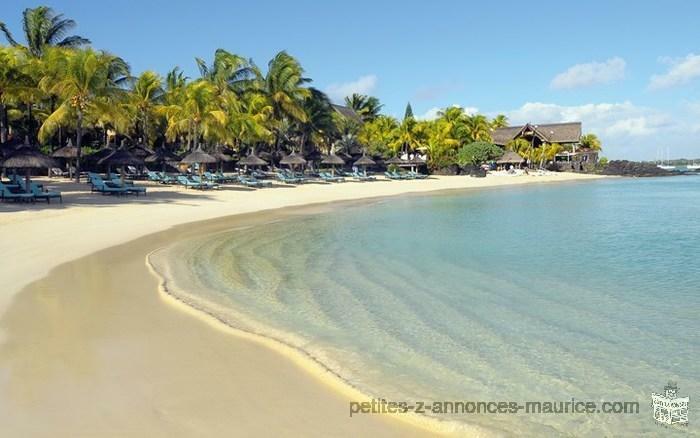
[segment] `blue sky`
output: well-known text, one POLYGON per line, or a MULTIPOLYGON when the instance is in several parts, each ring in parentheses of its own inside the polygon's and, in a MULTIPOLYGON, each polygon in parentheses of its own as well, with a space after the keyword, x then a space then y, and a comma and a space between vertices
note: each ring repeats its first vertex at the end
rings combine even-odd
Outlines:
MULTIPOLYGON (((251 2, 224 1, 188 2, 154 0, 110 2, 68 0, 46 3, 79 23, 76 33, 91 39, 95 47, 108 50, 125 58, 136 73, 150 68, 162 73, 177 65, 196 77, 195 55, 209 60, 219 47, 254 59, 262 67, 278 51, 284 49, 300 59, 314 85, 338 99, 352 90, 379 96, 388 114, 401 115, 409 100, 416 114, 430 117, 440 108, 454 104, 490 115, 501 112, 507 114, 513 123, 582 120, 585 131, 596 132, 604 141, 606 155, 613 158, 652 159, 669 148, 671 157, 700 156, 700 25, 700 1, 642 1, 534 2, 386 1, 320 2, 311 0, 251 2)), ((40 3, 4 0, 0 18, 19 36, 21 10, 40 3)))

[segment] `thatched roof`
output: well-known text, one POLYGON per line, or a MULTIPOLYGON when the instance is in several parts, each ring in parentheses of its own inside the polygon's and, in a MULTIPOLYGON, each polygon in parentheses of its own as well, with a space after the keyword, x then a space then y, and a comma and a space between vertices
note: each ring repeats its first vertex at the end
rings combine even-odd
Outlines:
POLYGON ((307 163, 307 161, 300 155, 295 152, 292 152, 292 153, 284 157, 280 160, 280 164, 287 165, 303 165, 307 163))
POLYGON ((200 163, 216 163, 217 159, 203 151, 200 146, 198 148, 191 152, 182 159, 181 163, 189 164, 200 163))
POLYGON ((393 156, 384 162, 385 164, 390 165, 396 165, 401 164, 405 161, 401 160, 398 156, 393 156))
POLYGON ((154 154, 156 152, 150 148, 146 145, 142 143, 139 143, 128 149, 133 155, 137 157, 144 158, 148 157, 154 154))
POLYGON ((268 162, 256 156, 256 155, 251 154, 239 160, 238 164, 240 165, 249 166, 263 166, 268 164, 268 162))
POLYGON ((103 158, 97 162, 101 165, 106 164, 119 166, 132 165, 141 165, 145 162, 143 159, 136 156, 126 149, 124 148, 120 148, 115 150, 110 154, 103 158))
POLYGON ((334 154, 330 154, 325 156, 324 157, 321 161, 322 164, 337 165, 344 165, 346 161, 342 158, 334 154))
POLYGON ((358 122, 362 122, 361 116, 351 108, 346 106, 331 104, 334 110, 335 110, 342 115, 347 118, 358 122))
POLYGON ((51 158, 43 154, 37 150, 29 146, 23 146, 12 153, 2 162, 1 167, 8 168, 48 168, 57 166, 56 162, 51 158))
POLYGON ((376 164, 375 161, 365 155, 362 156, 362 157, 357 160, 353 163, 353 166, 371 166, 376 164))
POLYGON ((70 159, 72 158, 76 158, 78 153, 78 148, 72 144, 70 137, 67 142, 66 146, 62 147, 58 149, 52 153, 52 157, 57 158, 66 158, 70 159))
POLYGON ((229 162, 234 160, 233 155, 235 151, 227 146, 219 145, 215 149, 210 155, 217 159, 217 161, 224 162, 229 162))
POLYGON ((497 164, 519 164, 525 161, 525 159, 514 151, 506 151, 501 158, 497 159, 497 164))
POLYGON ((116 149, 116 146, 112 144, 109 144, 104 147, 98 150, 86 157, 89 160, 96 163, 113 153, 116 149))
POLYGON ((529 123, 525 125, 501 128, 495 129, 492 135, 493 143, 497 145, 504 146, 510 141, 520 136, 525 132, 532 132, 544 141, 551 143, 579 143, 582 131, 581 122, 569 122, 567 123, 543 124, 538 125, 529 123))
POLYGON ((163 147, 158 147, 152 155, 148 156, 144 161, 147 163, 154 163, 175 162, 179 162, 182 158, 171 151, 163 147))

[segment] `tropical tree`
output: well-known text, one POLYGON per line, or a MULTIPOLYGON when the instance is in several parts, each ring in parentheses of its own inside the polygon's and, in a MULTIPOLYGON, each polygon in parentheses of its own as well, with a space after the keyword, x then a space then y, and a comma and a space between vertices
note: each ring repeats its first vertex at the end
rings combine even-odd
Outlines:
POLYGON ((378 98, 361 94, 354 93, 350 96, 345 97, 345 104, 352 109, 361 117, 364 122, 369 122, 374 120, 379 116, 383 106, 380 102, 378 98))
POLYGON ((463 166, 469 164, 477 165, 497 158, 503 153, 499 147, 489 142, 478 141, 480 142, 473 142, 462 147, 457 154, 457 160, 459 164, 463 166))
POLYGON ((465 122, 465 128, 466 140, 470 142, 492 142, 491 133, 492 128, 487 118, 483 115, 479 114, 474 114, 476 115, 467 116, 465 122))
POLYGON ((51 70, 44 79, 50 83, 50 92, 61 98, 63 102, 44 121, 39 131, 39 140, 45 142, 59 127, 74 123, 76 130, 76 144, 78 152, 76 162, 76 182, 79 178, 83 130, 86 121, 92 124, 107 120, 117 121, 123 118, 122 106, 114 104, 123 101, 125 93, 122 85, 129 72, 129 67, 122 59, 105 52, 97 52, 91 49, 70 51, 55 49, 52 58, 51 70))
POLYGON ((280 142, 284 132, 281 128, 285 125, 279 123, 283 118, 290 122, 306 122, 308 117, 304 108, 304 102, 311 95, 311 91, 303 85, 311 81, 304 77, 304 70, 296 59, 283 50, 277 54, 269 63, 267 73, 262 80, 262 91, 268 98, 273 110, 272 129, 275 133, 275 150, 279 150, 280 142))
POLYGON ((213 83, 205 79, 199 79, 185 85, 180 103, 162 106, 160 111, 167 119, 166 137, 172 141, 180 134, 188 133, 188 149, 198 145, 202 137, 208 140, 213 140, 221 136, 222 126, 226 124, 227 115, 217 104, 217 90, 213 83))
POLYGON ((392 117, 384 115, 379 115, 373 120, 363 124, 358 133, 357 138, 359 142, 366 147, 367 152, 371 155, 382 155, 386 156, 392 152, 391 146, 396 143, 399 124, 397 120, 392 117))
POLYGON ((0 21, 0 30, 4 35, 9 44, 13 46, 21 46, 26 48, 32 57, 41 57, 47 46, 53 46, 74 48, 91 43, 88 39, 75 35, 66 36, 76 25, 75 20, 64 18, 63 14, 56 14, 50 7, 44 6, 40 6, 35 8, 27 8, 23 12, 22 22, 26 46, 23 46, 15 40, 12 34, 4 23, 0 21))
POLYGON ((8 140, 9 121, 8 110, 10 105, 21 91, 22 84, 24 81, 24 71, 23 66, 26 61, 22 52, 10 47, 0 47, 0 143, 4 143, 8 140))
POLYGON ((426 124, 424 147, 428 157, 428 166, 431 168, 440 168, 454 163, 454 158, 457 148, 460 143, 459 139, 452 137, 452 124, 446 119, 440 118, 426 124))
POLYGON ((230 91, 241 93, 248 89, 252 84, 257 72, 252 61, 231 53, 223 49, 216 49, 213 61, 210 66, 202 58, 195 58, 201 77, 210 81, 216 86, 219 93, 230 91))
POLYGON ((491 121, 491 125, 492 129, 497 129, 507 127, 509 124, 507 116, 501 114, 496 115, 491 121))
POLYGON ((556 155, 564 149, 561 144, 557 143, 543 143, 539 148, 534 149, 532 153, 532 157, 534 161, 539 162, 539 167, 542 168, 546 163, 555 159, 556 155))
POLYGON ((596 135, 592 133, 589 133, 582 136, 580 140, 580 143, 582 147, 597 151, 602 150, 602 143, 596 135))
POLYGON ((153 139, 152 134, 151 123, 155 117, 156 109, 159 104, 163 101, 164 94, 164 90, 162 86, 162 78, 156 73, 152 71, 145 71, 134 81, 128 97, 127 106, 135 116, 133 120, 136 126, 138 132, 142 137, 145 144, 151 144, 153 139))
POLYGON ((530 163, 534 160, 535 156, 531 142, 523 138, 517 138, 510 141, 506 144, 506 149, 513 151, 517 153, 526 160, 530 163))

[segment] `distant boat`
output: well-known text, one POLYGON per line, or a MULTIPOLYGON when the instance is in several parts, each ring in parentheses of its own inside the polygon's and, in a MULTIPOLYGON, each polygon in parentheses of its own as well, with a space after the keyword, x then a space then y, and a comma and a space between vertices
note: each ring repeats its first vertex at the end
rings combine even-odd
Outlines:
POLYGON ((672 165, 658 164, 657 167, 664 170, 675 170, 676 168, 676 167, 672 165))
POLYGON ((686 166, 688 170, 700 170, 700 164, 695 164, 695 162, 694 160, 692 164, 687 164, 686 166))

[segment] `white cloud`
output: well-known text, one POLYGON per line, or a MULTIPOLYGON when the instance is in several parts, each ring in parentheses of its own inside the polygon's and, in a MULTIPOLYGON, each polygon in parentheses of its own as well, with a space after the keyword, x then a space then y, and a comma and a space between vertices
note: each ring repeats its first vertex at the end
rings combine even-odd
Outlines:
POLYGON ((671 127, 671 119, 665 114, 650 108, 635 105, 630 102, 614 103, 594 103, 575 106, 565 106, 551 103, 529 102, 519 108, 506 113, 512 123, 550 123, 574 121, 581 121, 586 132, 594 132, 602 136, 620 137, 622 136, 629 137, 650 135, 667 128, 671 127))
POLYGON ((604 62, 593 62, 574 65, 565 71, 555 76, 551 82, 550 86, 554 89, 569 89, 589 86, 599 84, 604 84, 623 79, 625 74, 626 63, 625 60, 619 57, 613 57, 604 62))
POLYGON ((662 59, 660 61, 670 64, 670 68, 666 73, 659 75, 653 75, 650 80, 649 88, 655 90, 668 88, 687 83, 700 76, 700 55, 696 55, 692 53, 683 58, 674 60, 662 59))
MULTIPOLYGON (((439 112, 445 108, 436 107, 432 107, 423 114, 416 116, 416 120, 426 120, 428 121, 436 119, 439 115, 439 112)), ((478 108, 474 107, 461 107, 461 105, 454 104, 453 107, 458 107, 462 108, 466 114, 471 115, 478 113, 478 108)))
POLYGON ((342 101, 346 96, 350 96, 354 93, 363 94, 370 94, 375 89, 378 79, 376 75, 370 74, 371 75, 360 76, 357 80, 343 83, 334 83, 327 86, 325 90, 326 94, 334 101, 342 101))

